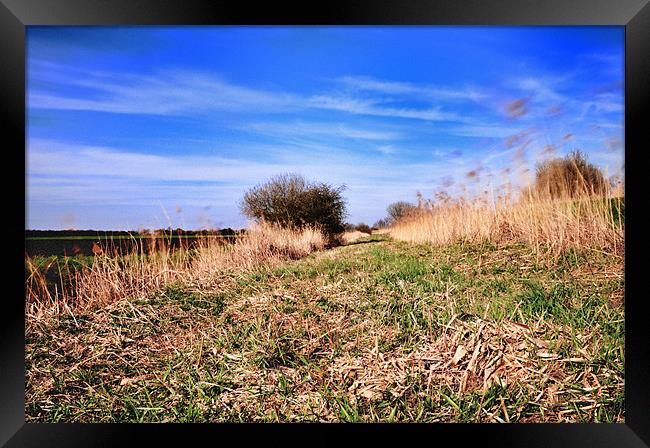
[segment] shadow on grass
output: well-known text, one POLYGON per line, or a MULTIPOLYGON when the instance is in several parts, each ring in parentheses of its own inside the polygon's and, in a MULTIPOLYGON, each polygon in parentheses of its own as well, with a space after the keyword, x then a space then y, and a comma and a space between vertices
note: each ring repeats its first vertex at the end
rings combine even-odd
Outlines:
POLYGON ((388 241, 387 240, 386 238, 369 237, 367 238, 360 239, 343 245, 346 246, 362 244, 376 243, 384 241, 388 241))

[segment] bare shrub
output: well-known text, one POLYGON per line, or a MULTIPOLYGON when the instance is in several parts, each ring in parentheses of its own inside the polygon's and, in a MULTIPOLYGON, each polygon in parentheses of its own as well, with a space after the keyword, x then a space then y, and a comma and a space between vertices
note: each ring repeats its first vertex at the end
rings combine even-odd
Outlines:
POLYGON ((372 229, 367 224, 363 223, 358 223, 354 228, 355 231, 361 232, 365 233, 370 234, 372 233, 372 229))
POLYGON ((417 209, 416 205, 403 201, 397 201, 399 202, 391 203, 387 208, 389 219, 393 222, 395 222, 402 218, 414 213, 417 209))
POLYGON ((302 176, 294 174, 284 174, 270 179, 267 183, 255 187, 245 193, 241 206, 242 212, 247 216, 257 220, 291 227, 302 228, 306 226, 318 226, 325 234, 332 235, 342 232, 344 228, 343 220, 345 216, 345 203, 342 195, 343 187, 336 188, 326 183, 309 183, 302 176))
POLYGON ((380 219, 374 223, 372 229, 375 230, 384 229, 390 226, 390 220, 386 218, 381 218, 383 219, 380 219))
POLYGON ((608 183, 599 168, 588 162, 583 154, 579 151, 575 151, 564 158, 556 158, 539 164, 536 169, 536 178, 534 188, 534 192, 538 195, 554 198, 572 198, 587 195, 602 195, 607 193, 608 183))

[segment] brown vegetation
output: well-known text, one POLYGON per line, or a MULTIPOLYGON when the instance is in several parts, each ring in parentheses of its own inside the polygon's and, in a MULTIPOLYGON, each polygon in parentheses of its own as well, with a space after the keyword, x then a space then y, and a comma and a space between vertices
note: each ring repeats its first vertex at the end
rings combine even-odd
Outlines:
POLYGON ((121 257, 112 257, 102 253, 97 255, 89 268, 75 272, 71 284, 71 289, 57 288, 54 294, 47 288, 45 276, 27 258, 26 263, 30 273, 26 283, 26 306, 28 314, 55 313, 98 307, 125 298, 141 298, 175 281, 186 281, 200 284, 208 282, 215 273, 226 270, 247 269, 264 263, 271 264, 283 260, 298 258, 325 247, 326 239, 322 232, 312 227, 306 227, 301 229, 283 228, 276 225, 263 223, 255 224, 232 244, 228 244, 219 239, 207 238, 200 240, 195 248, 189 250, 183 247, 173 250, 168 246, 153 252, 147 251, 143 244, 140 251, 121 257))
MULTIPOLYGON (((607 194, 609 187, 606 180, 599 168, 588 162, 582 153, 576 151, 564 158, 557 158, 544 162, 538 166, 536 172, 535 193, 543 197, 558 198, 562 199, 585 196, 603 195, 607 194)), ((547 147, 545 151, 549 152, 553 149, 547 147)))
POLYGON ((620 192, 611 189, 599 169, 586 161, 582 154, 575 152, 565 158, 548 161, 538 166, 535 185, 491 199, 487 194, 473 200, 462 198, 454 199, 443 193, 436 195, 438 202, 422 200, 417 212, 397 220, 390 230, 390 235, 400 240, 419 243, 426 242, 442 245, 460 241, 501 243, 524 242, 542 252, 557 256, 568 249, 584 249, 602 251, 619 256, 623 255, 624 239, 623 209, 624 200, 620 192))

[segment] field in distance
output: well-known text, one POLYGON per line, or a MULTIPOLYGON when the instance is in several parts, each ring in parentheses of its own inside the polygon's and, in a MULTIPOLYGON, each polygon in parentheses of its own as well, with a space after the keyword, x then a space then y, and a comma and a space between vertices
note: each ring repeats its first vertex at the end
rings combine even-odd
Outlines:
POLYGON ((77 231, 73 230, 54 231, 48 230, 26 230, 25 235, 25 243, 26 254, 31 257, 72 256, 92 256, 98 252, 125 253, 140 252, 142 248, 155 249, 160 249, 161 241, 175 249, 181 246, 189 247, 197 240, 205 237, 231 239, 242 233, 242 230, 234 230, 229 228, 220 230, 190 231, 179 229, 173 230, 169 229, 144 232, 110 231, 82 230, 77 231))

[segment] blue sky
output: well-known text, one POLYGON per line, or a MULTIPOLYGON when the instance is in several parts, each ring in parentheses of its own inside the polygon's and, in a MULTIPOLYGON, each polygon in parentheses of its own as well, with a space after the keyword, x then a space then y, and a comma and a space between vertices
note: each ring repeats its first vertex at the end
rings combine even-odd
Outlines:
POLYGON ((251 27, 27 27, 27 229, 131 229, 176 226, 189 229, 246 226, 237 206, 246 190, 280 173, 293 172, 338 186, 345 184, 350 222, 371 224, 384 216, 387 204, 400 200, 414 201, 418 190, 427 198, 442 188, 451 194, 477 194, 485 190, 498 194, 506 183, 520 185, 533 175, 535 163, 579 148, 609 175, 622 175, 624 122, 624 27, 251 27))

